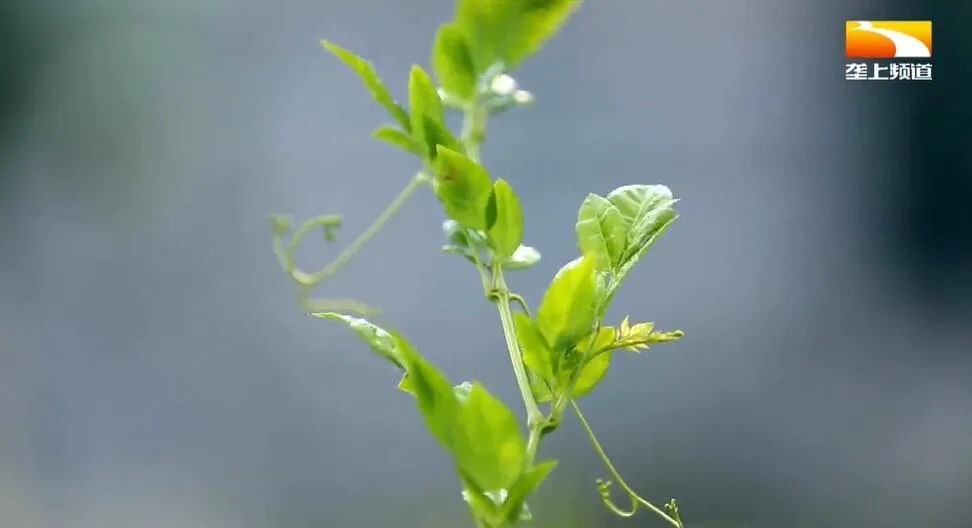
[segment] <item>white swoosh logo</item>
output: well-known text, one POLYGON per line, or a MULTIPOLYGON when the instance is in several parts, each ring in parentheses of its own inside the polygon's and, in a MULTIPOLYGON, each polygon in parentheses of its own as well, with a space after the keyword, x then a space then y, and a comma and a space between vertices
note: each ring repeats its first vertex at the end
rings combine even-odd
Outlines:
POLYGON ((858 26, 851 29, 858 31, 865 31, 877 34, 883 36, 892 42, 895 48, 895 57, 931 57, 930 49, 920 40, 908 34, 893 30, 881 28, 875 28, 871 22, 865 21, 857 21, 858 26))

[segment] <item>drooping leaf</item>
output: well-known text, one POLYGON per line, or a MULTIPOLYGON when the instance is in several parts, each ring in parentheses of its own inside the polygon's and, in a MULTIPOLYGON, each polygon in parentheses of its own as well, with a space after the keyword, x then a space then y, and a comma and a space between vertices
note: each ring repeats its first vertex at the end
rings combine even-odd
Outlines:
POLYGON ((372 137, 391 144, 411 153, 422 155, 424 150, 420 145, 416 143, 413 137, 406 132, 392 125, 381 125, 372 132, 372 137))
POLYGON ((573 346, 591 332, 599 302, 599 290, 595 273, 595 258, 591 256, 583 256, 572 261, 559 270, 545 292, 537 311, 536 318, 537 325, 542 334, 554 350, 567 349, 573 346))
POLYGON ((525 499, 535 491, 549 474, 555 469, 558 464, 557 460, 548 460, 536 464, 531 468, 523 473, 517 481, 509 488, 508 495, 504 503, 503 508, 504 516, 507 521, 512 522, 519 520, 523 520, 522 511, 525 506, 525 499))
POLYGON ((334 313, 320 313, 315 316, 344 322, 354 330, 378 353, 404 370, 406 375, 399 383, 399 388, 413 394, 430 433, 453 455, 458 470, 483 490, 508 489, 519 477, 523 470, 525 451, 525 442, 512 411, 477 383, 469 383, 454 387, 442 373, 415 351, 407 341, 396 333, 382 329, 366 320, 334 313))
POLYGON ((443 204, 447 216, 455 220, 464 227, 481 230, 486 230, 486 212, 492 189, 489 175, 483 167, 455 150, 440 146, 436 160, 436 170, 434 185, 436 194, 443 204))
POLYGON ((597 268, 601 270, 613 270, 623 256, 626 247, 627 225, 620 212, 609 200, 591 193, 584 201, 579 209, 576 230, 578 245, 581 252, 593 254, 597 260, 597 268))
POLYGON ((535 248, 521 244, 505 262, 504 267, 511 270, 524 269, 531 267, 536 264, 541 260, 541 254, 535 248))
POLYGON ((405 111, 392 97, 387 88, 378 76, 372 64, 366 60, 352 52, 326 40, 321 40, 322 46, 333 54, 353 70, 371 92, 373 98, 407 131, 411 130, 409 116, 405 111))
POLYGON ((545 339, 536 326, 533 320, 523 312, 514 312, 514 321, 517 339, 520 345, 525 365, 535 374, 544 380, 553 380, 553 373, 551 353, 545 339))
POLYGON ((497 257, 504 261, 511 256, 520 246, 522 237, 523 221, 522 211, 517 196, 507 182, 502 179, 497 179, 494 183, 488 202, 486 212, 486 222, 487 238, 497 257))
POLYGON ((375 351, 403 370, 407 371, 408 359, 405 351, 400 349, 398 342, 392 334, 365 319, 331 312, 323 312, 311 314, 316 317, 335 320, 345 323, 353 330, 375 351))
POLYGON ((477 75, 470 50, 465 35, 460 27, 454 23, 446 23, 439 28, 433 45, 432 62, 435 72, 441 86, 452 96, 464 101, 471 98, 476 87, 477 75))
POLYGON ((462 433, 456 436, 455 453, 458 465, 464 473, 471 476, 483 490, 508 489, 522 473, 525 454, 525 441, 519 429, 517 418, 509 408, 490 394, 479 383, 473 383, 465 397, 461 402, 461 417, 462 433))

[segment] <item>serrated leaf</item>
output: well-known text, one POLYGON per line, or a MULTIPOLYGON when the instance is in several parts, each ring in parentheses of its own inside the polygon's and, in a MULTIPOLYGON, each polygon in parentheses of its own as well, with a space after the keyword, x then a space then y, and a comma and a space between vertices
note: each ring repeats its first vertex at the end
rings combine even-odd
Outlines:
POLYGON ((449 94, 463 100, 469 100, 472 96, 475 89, 477 77, 473 60, 465 35, 460 27, 454 23, 448 23, 441 26, 437 32, 433 47, 432 58, 433 67, 440 84, 449 94))
POLYGON ((507 182, 502 179, 497 179, 494 183, 487 205, 486 214, 486 223, 487 239, 491 247, 498 258, 504 261, 511 256, 519 247, 522 239, 523 221, 522 210, 517 196, 507 182))
POLYGON ((504 264, 504 268, 511 270, 525 269, 533 266, 541 260, 541 255, 539 251, 532 247, 521 244, 506 261, 504 264))
POLYGON ((551 356, 551 352, 543 336, 537 328, 533 320, 523 312, 514 312, 514 322, 517 339, 521 348, 525 365, 535 374, 544 380, 554 379, 551 356))
POLYGON ((580 252, 593 254, 597 260, 597 268, 601 270, 613 270, 624 254, 625 250, 628 230, 626 222, 621 213, 609 200, 591 193, 584 201, 579 209, 576 227, 577 242, 580 252))
POLYGON ((519 520, 524 520, 522 516, 522 512, 525 507, 525 499, 533 493, 553 470, 557 467, 558 463, 556 460, 549 460, 535 464, 532 468, 523 473, 510 488, 503 507, 504 516, 507 521, 513 522, 519 520))
POLYGON ((389 125, 381 125, 372 132, 372 137, 396 146, 408 152, 420 155, 423 155, 423 150, 415 141, 411 135, 395 126, 389 125))
POLYGON ((583 256, 572 261, 560 269, 547 289, 537 310, 536 319, 537 326, 546 340, 554 350, 568 349, 572 347, 591 331, 600 301, 595 272, 595 258, 591 256, 583 256))
POLYGON ((468 228, 482 230, 486 230, 486 211, 492 190, 489 174, 482 166, 456 151, 439 145, 434 184, 436 194, 443 204, 447 216, 455 220, 461 225, 468 228))
POLYGON ((373 98, 407 131, 411 130, 409 116, 405 111, 392 97, 387 88, 378 76, 372 64, 358 55, 327 40, 321 40, 322 46, 351 68, 360 78, 365 85, 370 91, 373 98))

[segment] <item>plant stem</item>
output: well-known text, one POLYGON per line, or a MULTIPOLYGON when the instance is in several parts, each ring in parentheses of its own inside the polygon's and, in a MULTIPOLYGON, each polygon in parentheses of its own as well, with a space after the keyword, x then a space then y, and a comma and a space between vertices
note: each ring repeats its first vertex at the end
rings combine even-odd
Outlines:
POLYGON ((466 155, 473 161, 480 162, 480 146, 485 138, 486 125, 488 118, 488 111, 480 106, 476 100, 472 100, 465 110, 464 115, 460 140, 465 150, 466 155))
POLYGON ((527 420, 530 431, 530 438, 528 442, 528 458, 532 461, 531 453, 535 454, 539 442, 540 430, 544 422, 545 418, 534 397, 529 382, 516 336, 512 312, 510 308, 511 296, 504 279, 501 266, 495 264, 494 271, 495 296, 494 301, 498 310, 515 376, 527 413, 527 420))
POLYGON ((634 514, 639 503, 653 511, 676 528, 683 528, 682 523, 673 518, 656 506, 636 493, 619 474, 598 440, 591 427, 583 415, 575 401, 571 398, 570 402, 580 423, 586 432, 594 448, 615 480, 629 496, 632 502, 632 509, 626 512, 617 507, 610 502, 610 498, 602 490, 602 498, 607 506, 619 515, 627 517, 634 514))

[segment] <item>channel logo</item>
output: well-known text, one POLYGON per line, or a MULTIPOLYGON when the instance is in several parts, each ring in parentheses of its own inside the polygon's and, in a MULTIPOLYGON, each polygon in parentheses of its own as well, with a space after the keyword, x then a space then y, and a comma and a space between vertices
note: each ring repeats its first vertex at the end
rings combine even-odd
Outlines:
POLYGON ((927 58, 931 57, 932 39, 932 21, 847 21, 845 32, 845 55, 849 58, 903 58, 916 57, 927 58))

